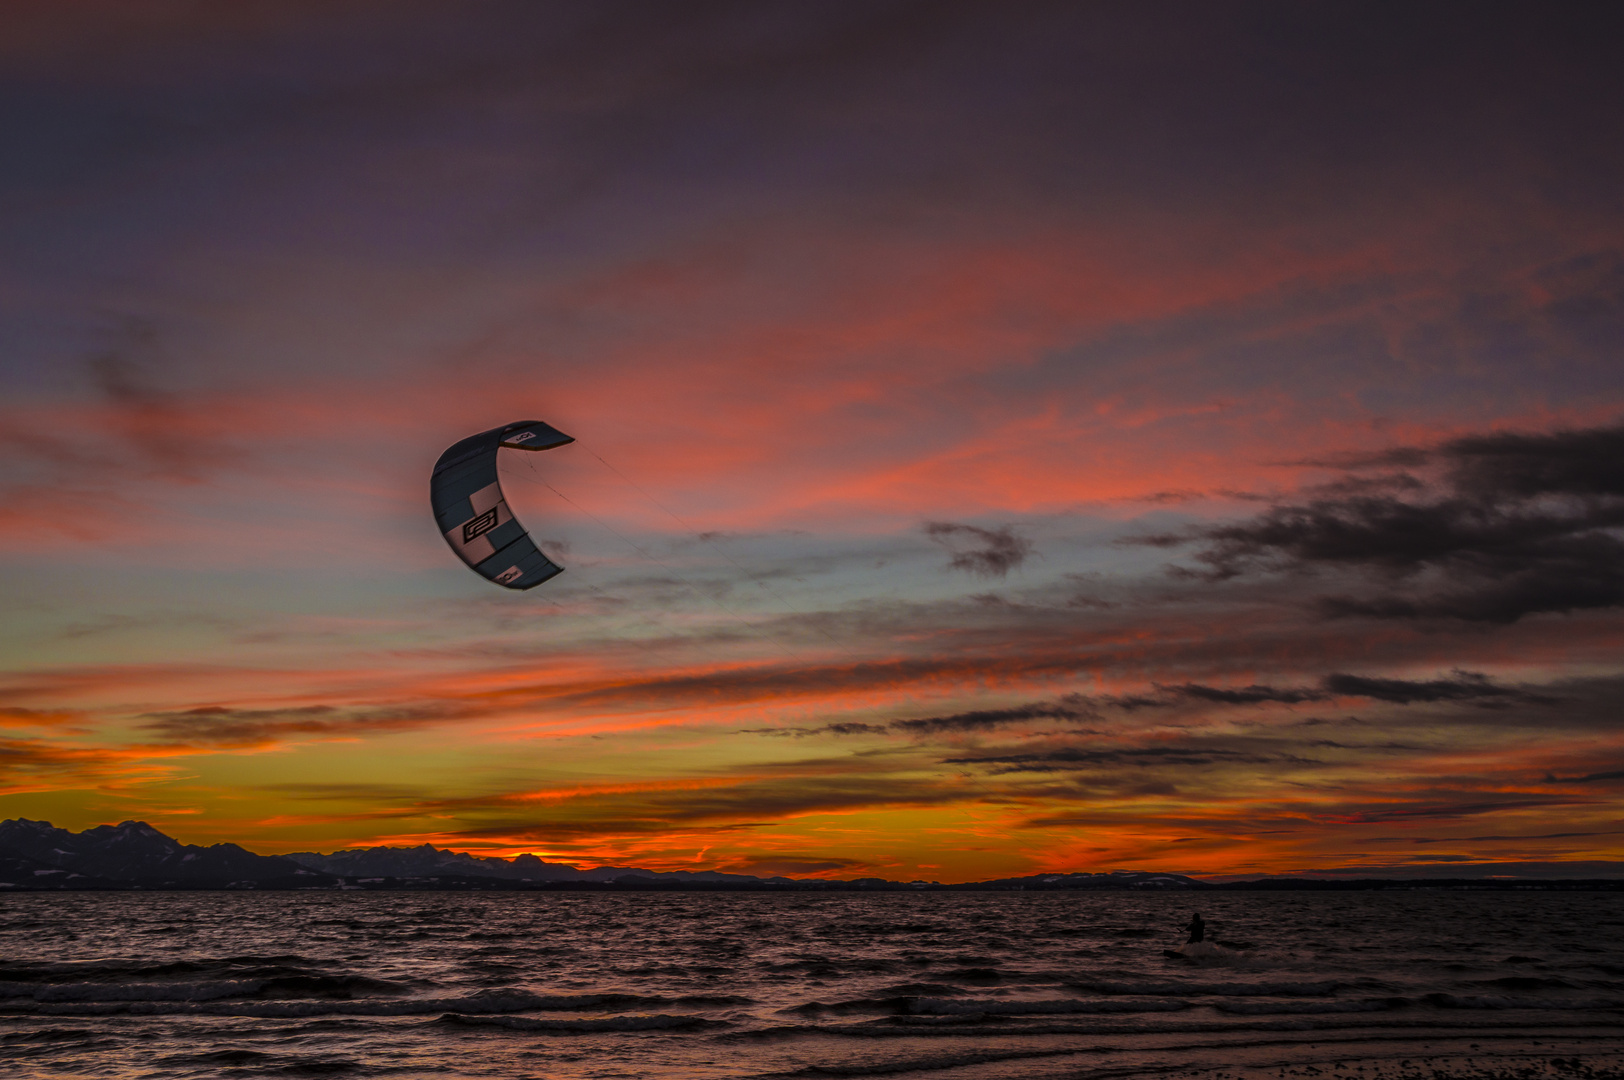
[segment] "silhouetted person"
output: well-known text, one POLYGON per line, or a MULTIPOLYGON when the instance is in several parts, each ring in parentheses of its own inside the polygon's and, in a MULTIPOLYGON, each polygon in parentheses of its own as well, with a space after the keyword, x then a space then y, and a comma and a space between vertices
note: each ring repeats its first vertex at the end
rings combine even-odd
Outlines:
POLYGON ((1194 914, 1190 922, 1185 928, 1189 933, 1188 943, 1196 943, 1204 941, 1205 925, 1199 914, 1194 914))

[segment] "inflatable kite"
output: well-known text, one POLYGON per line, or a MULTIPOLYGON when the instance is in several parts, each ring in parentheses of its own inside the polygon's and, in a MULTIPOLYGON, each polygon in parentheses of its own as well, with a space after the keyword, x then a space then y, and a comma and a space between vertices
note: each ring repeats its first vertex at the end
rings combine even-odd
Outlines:
POLYGON ((575 440, 541 421, 519 421, 459 441, 441 454, 431 478, 431 503, 439 529, 455 553, 480 576, 511 589, 525 591, 561 573, 563 569, 545 557, 511 513, 500 486, 496 458, 501 447, 538 452, 571 443, 575 440))

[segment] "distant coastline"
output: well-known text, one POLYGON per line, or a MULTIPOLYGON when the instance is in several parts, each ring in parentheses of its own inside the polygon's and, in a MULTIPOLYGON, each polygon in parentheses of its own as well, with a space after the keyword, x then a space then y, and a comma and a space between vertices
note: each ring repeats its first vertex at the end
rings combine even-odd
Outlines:
POLYGON ((144 822, 129 821, 74 833, 38 820, 0 820, 0 893, 82 891, 436 891, 715 892, 991 892, 1082 890, 1297 891, 1451 890, 1500 891, 1624 891, 1624 878, 1319 877, 1304 873, 1210 883, 1181 873, 1146 871, 1052 873, 960 883, 901 881, 872 877, 845 879, 770 877, 712 871, 656 871, 642 868, 606 866, 583 870, 524 854, 512 859, 455 852, 434 847, 349 849, 328 854, 304 852, 283 856, 258 855, 236 844, 184 845, 144 822))

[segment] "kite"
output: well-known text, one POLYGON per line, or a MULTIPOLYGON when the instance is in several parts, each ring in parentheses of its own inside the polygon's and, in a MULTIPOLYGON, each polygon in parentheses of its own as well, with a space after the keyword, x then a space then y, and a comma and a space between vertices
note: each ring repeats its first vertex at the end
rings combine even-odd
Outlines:
POLYGON ((527 590, 548 580, 563 571, 542 553, 513 515, 500 488, 496 458, 501 447, 539 452, 571 443, 575 439, 540 421, 519 421, 460 440, 441 454, 431 478, 431 503, 439 529, 455 553, 480 576, 511 589, 527 590))

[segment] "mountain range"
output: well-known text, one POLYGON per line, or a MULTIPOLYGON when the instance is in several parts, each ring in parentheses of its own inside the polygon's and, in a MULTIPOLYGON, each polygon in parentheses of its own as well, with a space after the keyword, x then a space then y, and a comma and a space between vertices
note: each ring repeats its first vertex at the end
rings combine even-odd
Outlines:
POLYGON ((946 887, 934 882, 898 882, 874 877, 839 881, 769 877, 711 871, 656 871, 642 868, 606 866, 583 870, 525 854, 509 859, 455 852, 424 844, 416 847, 347 849, 330 853, 300 852, 282 856, 259 855, 230 842, 204 847, 180 843, 145 822, 131 821, 72 832, 39 820, 0 820, 0 890, 129 889, 198 889, 565 888, 841 889, 1206 887, 1204 883, 1183 875, 1140 872, 1050 874, 946 887))
POLYGON ((347 849, 330 853, 300 852, 282 856, 259 855, 231 842, 205 846, 180 843, 145 822, 129 821, 72 832, 39 820, 0 820, 0 892, 77 890, 260 889, 393 890, 457 889, 708 890, 820 891, 1161 889, 1276 890, 1464 889, 1624 891, 1624 878, 1561 878, 1323 877, 1289 874, 1212 883, 1180 874, 1143 871, 1043 874, 956 884, 864 878, 840 880, 759 876, 708 871, 656 871, 643 868, 606 866, 583 870, 526 854, 510 859, 457 852, 430 846, 347 849))
POLYGON ((48 822, 16 819, 0 822, 0 888, 23 889, 186 888, 258 887, 266 888, 337 887, 341 880, 282 857, 257 855, 235 844, 224 843, 206 847, 182 844, 144 822, 126 821, 116 826, 102 825, 76 833, 54 827, 48 822))

